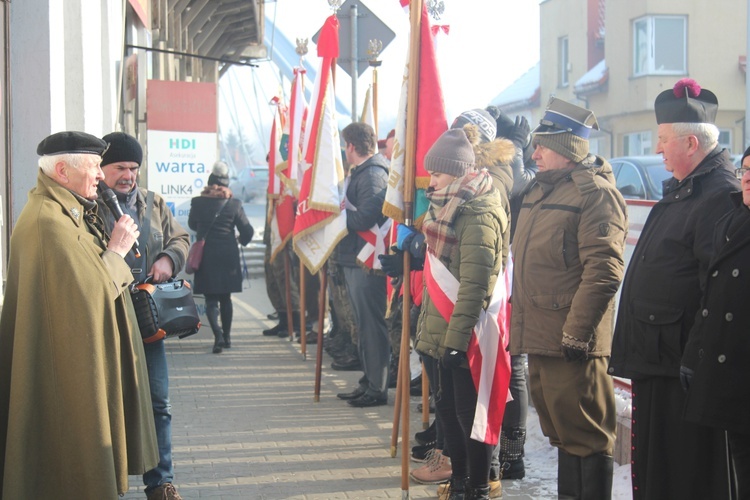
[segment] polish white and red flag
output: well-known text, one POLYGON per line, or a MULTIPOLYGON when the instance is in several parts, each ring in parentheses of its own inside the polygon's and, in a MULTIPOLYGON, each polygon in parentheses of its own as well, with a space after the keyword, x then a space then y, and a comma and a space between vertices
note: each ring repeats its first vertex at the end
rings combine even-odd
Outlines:
POLYGON ((287 163, 288 154, 284 142, 284 130, 287 119, 287 108, 278 97, 274 97, 271 102, 277 107, 271 131, 268 161, 269 172, 268 193, 269 201, 267 215, 270 231, 270 240, 271 252, 269 260, 273 261, 291 237, 294 224, 294 197, 289 189, 282 181, 278 173, 287 163))
POLYGON ((286 107, 278 96, 274 96, 271 100, 270 104, 275 107, 274 115, 269 144, 268 162, 269 172, 267 193, 270 199, 276 199, 280 196, 283 186, 281 180, 277 174, 277 166, 284 161, 284 156, 281 141, 286 120, 286 107))
MULTIPOLYGON (((510 358, 507 348, 509 339, 510 305, 508 301, 512 279, 512 259, 509 255, 508 264, 503 275, 497 280, 488 308, 480 310, 478 322, 472 331, 467 353, 469 366, 478 397, 471 434, 471 438, 484 443, 495 445, 498 440, 506 402, 511 399, 509 391, 510 377, 510 358)), ((437 257, 427 250, 426 254, 424 278, 426 287, 431 300, 446 322, 450 322, 458 295, 460 283, 437 257)))
MULTIPOLYGON (((416 142, 413 147, 415 152, 415 184, 416 190, 413 206, 413 218, 415 227, 419 228, 429 205, 425 197, 425 191, 429 184, 429 175, 424 167, 424 156, 440 135, 448 129, 446 114, 434 41, 426 4, 422 5, 419 41, 419 55, 418 74, 415 75, 414 66, 409 64, 409 50, 407 50, 407 57, 402 80, 389 178, 383 209, 383 214, 394 219, 400 223, 404 223, 404 180, 406 173, 406 139, 408 107, 417 106, 416 130, 416 142), (417 103, 409 102, 408 90, 409 80, 416 77, 418 81, 417 103)), ((409 4, 408 0, 400 0, 402 5, 408 10, 409 4)))
POLYGON ((277 172, 283 183, 287 186, 294 196, 298 198, 301 181, 300 176, 300 165, 302 158, 302 140, 304 132, 305 121, 307 117, 308 109, 307 103, 304 97, 305 77, 306 72, 303 68, 294 67, 294 78, 291 86, 290 101, 288 109, 288 117, 285 129, 288 141, 288 154, 286 164, 280 165, 277 172))
POLYGON ((303 157, 300 167, 302 178, 295 222, 293 239, 295 252, 311 273, 316 273, 327 260, 338 242, 347 234, 346 213, 344 206, 344 173, 335 108, 335 98, 331 68, 332 62, 338 55, 338 19, 333 14, 325 22, 320 34, 317 45, 320 66, 310 105, 312 115, 305 126, 303 157))
MULTIPOLYGON (((387 239, 393 223, 392 219, 388 218, 380 227, 376 224, 366 231, 358 231, 358 235, 365 241, 365 245, 359 253, 356 259, 359 264, 369 269, 382 269, 378 256, 387 253, 388 243, 387 239)), ((370 86, 366 93, 362 113, 360 117, 360 122, 368 124, 376 131, 374 111, 372 95, 372 86, 370 86)), ((347 209, 354 209, 354 208, 347 205, 347 209)))
POLYGON ((367 90, 365 96, 362 112, 360 118, 360 122, 365 123, 371 126, 376 133, 377 138, 377 126, 375 122, 375 117, 373 100, 372 95, 372 85, 370 85, 367 90))
POLYGON ((358 254, 356 259, 358 263, 370 269, 375 269, 379 270, 383 268, 377 256, 387 254, 388 243, 388 239, 393 222, 389 217, 381 226, 375 225, 368 231, 358 231, 359 236, 364 239, 365 245, 358 254))

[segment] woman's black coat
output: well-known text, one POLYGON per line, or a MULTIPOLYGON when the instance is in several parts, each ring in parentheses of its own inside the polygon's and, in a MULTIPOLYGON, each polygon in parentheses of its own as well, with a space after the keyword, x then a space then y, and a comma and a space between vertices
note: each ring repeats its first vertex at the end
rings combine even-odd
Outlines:
POLYGON ((205 234, 205 244, 203 258, 194 280, 194 292, 198 294, 223 294, 242 291, 242 275, 238 242, 245 246, 251 241, 254 231, 247 218, 240 201, 230 197, 222 208, 224 198, 202 195, 191 200, 191 208, 188 219, 188 226, 200 237, 205 234), (239 239, 235 235, 235 227, 239 232, 239 239), (215 221, 215 214, 222 209, 215 221))

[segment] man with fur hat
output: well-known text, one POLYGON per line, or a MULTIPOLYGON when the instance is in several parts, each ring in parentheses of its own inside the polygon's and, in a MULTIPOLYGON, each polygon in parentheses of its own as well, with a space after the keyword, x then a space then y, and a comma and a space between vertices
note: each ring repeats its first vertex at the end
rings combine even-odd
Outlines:
MULTIPOLYGON (((114 191, 122 212, 132 217, 141 230, 139 241, 140 259, 130 252, 124 257, 132 271, 135 280, 143 283, 148 275, 154 283, 162 283, 177 275, 184 265, 189 246, 189 236, 176 220, 162 197, 137 185, 137 178, 143 158, 142 148, 136 138, 122 132, 114 132, 102 137, 108 146, 101 163, 105 184, 114 191)), ((143 475, 146 497, 160 499, 177 500, 181 498, 173 486, 174 472, 172 460, 171 431, 171 406, 168 393, 168 370, 164 339, 144 344, 149 377, 152 407, 159 447, 159 465, 143 475)), ((115 217, 100 197, 97 201, 100 213, 108 230, 115 225, 115 217)))
POLYGON ((610 349, 615 296, 624 272, 623 255, 627 230, 626 204, 616 188, 611 166, 605 159, 589 154, 589 133, 599 127, 592 111, 552 97, 540 125, 533 131, 534 157, 539 170, 523 200, 514 237, 513 250, 515 267, 513 284, 510 351, 512 355, 527 353, 531 397, 540 419, 542 431, 558 450, 558 495, 562 498, 611 499, 616 416, 613 383, 606 370, 610 349))
POLYGON ((98 181, 105 179, 99 164, 108 144, 94 136, 80 132, 60 132, 47 137, 37 147, 39 169, 36 187, 30 191, 27 204, 21 212, 10 240, 9 269, 0 325, 0 497, 10 499, 106 499, 123 495, 128 489, 128 474, 143 474, 158 462, 156 437, 148 390, 148 378, 142 343, 128 288, 133 278, 125 259, 140 233, 131 217, 123 214, 108 233, 104 228, 96 205, 98 181))
MULTIPOLYGON (((662 154, 666 168, 674 177, 664 182, 663 198, 651 209, 633 254, 622 288, 609 368, 609 374, 633 379, 632 417, 632 484, 634 499, 687 498, 728 498, 728 481, 723 433, 718 430, 683 421, 684 392, 680 384, 680 366, 688 336, 696 317, 712 251, 712 240, 716 221, 733 208, 729 193, 740 190, 729 153, 718 147, 719 129, 713 124, 719 107, 716 95, 689 79, 684 79, 657 96, 654 105, 659 134, 656 152, 662 154)), ((685 366, 694 368, 696 359, 690 359, 685 366)))

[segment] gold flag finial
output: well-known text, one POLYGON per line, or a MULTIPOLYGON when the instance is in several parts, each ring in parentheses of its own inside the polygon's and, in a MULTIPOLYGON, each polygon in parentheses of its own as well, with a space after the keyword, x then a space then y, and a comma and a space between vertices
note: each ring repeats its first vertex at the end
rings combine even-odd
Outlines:
POLYGON ((369 65, 375 67, 380 66, 381 62, 378 57, 383 47, 382 41, 378 39, 369 40, 367 52, 368 60, 369 65))

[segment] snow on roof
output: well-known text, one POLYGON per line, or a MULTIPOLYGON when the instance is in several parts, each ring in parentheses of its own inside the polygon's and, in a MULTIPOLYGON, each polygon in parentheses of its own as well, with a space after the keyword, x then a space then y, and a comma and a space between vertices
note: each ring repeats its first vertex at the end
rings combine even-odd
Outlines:
POLYGON ((604 90, 608 81, 608 70, 605 59, 602 59, 580 78, 574 83, 574 90, 577 95, 594 93, 595 92, 604 90))
POLYGON ((489 104, 496 106, 502 110, 507 112, 525 108, 535 107, 539 105, 540 91, 540 64, 538 61, 534 66, 521 76, 493 99, 489 104))

